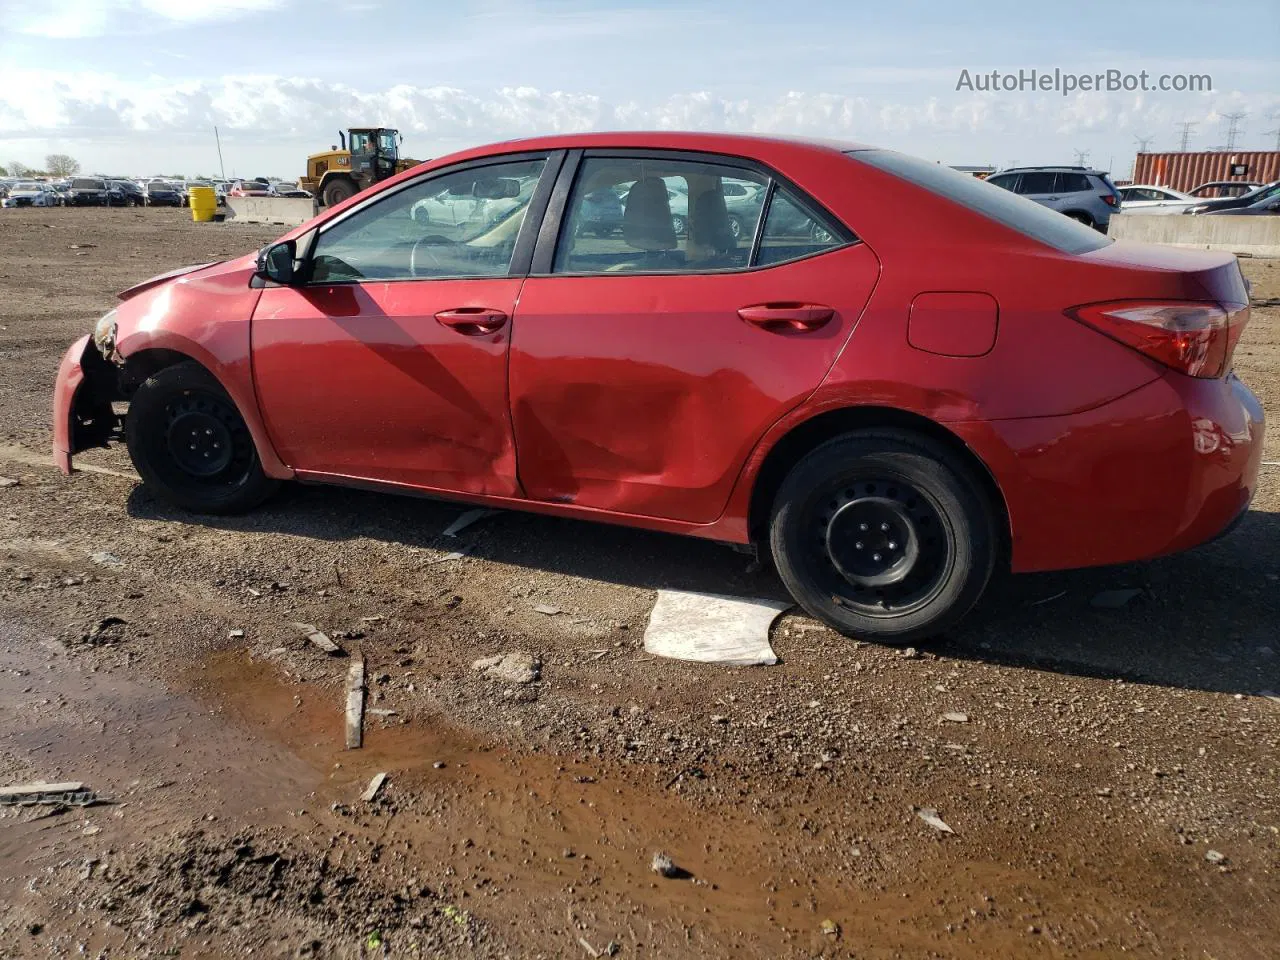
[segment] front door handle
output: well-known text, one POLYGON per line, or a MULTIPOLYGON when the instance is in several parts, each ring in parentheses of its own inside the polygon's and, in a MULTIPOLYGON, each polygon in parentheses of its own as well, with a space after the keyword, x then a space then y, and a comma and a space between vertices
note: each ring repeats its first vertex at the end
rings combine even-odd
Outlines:
POLYGON ((834 317, 835 311, 829 307, 816 304, 794 303, 772 303, 742 307, 737 311, 740 318, 746 322, 775 333, 816 331, 825 325, 834 317))
POLYGON ((503 311, 482 307, 463 307, 438 311, 434 317, 439 323, 467 336, 479 336, 497 331, 507 322, 508 316, 503 311))

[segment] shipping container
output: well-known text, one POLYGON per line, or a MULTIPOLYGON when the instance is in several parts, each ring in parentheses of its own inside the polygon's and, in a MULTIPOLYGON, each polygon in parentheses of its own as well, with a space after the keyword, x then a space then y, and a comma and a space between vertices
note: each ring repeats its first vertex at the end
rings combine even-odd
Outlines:
POLYGON ((1132 183, 1165 186, 1186 192, 1206 182, 1231 180, 1269 183, 1280 179, 1280 151, 1206 151, 1198 152, 1137 153, 1132 179, 1132 183))

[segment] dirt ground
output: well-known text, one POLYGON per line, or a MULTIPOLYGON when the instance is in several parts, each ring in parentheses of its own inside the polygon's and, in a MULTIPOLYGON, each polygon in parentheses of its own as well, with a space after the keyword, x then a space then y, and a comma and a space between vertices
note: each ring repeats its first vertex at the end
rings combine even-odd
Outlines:
MULTIPOLYGON (((60 353, 112 304, 114 291, 166 269, 249 251, 279 232, 271 227, 193 224, 178 210, 4 210, 0 228, 0 475, 19 482, 0 488, 0 784, 80 779, 110 801, 85 808, 0 808, 0 957, 721 957, 730 958, 1273 957, 1280 934, 1280 702, 1258 694, 1280 688, 1280 468, 1267 465, 1250 517, 1229 537, 1186 555, 1128 567, 1005 579, 957 634, 914 655, 845 640, 793 610, 774 629, 779 667, 738 669, 649 658, 640 641, 656 587, 781 597, 777 578, 713 543, 514 513, 495 514, 452 540, 440 534, 464 507, 346 490, 294 486, 252 516, 215 520, 183 514, 139 487, 123 448, 93 452, 70 479, 49 466, 49 397, 60 353), (351 660, 312 648, 294 622, 312 623, 367 659, 371 706, 364 749, 343 750, 343 681, 351 660), (524 650, 544 661, 539 682, 497 683, 471 670, 478 656, 524 650), (1142 592, 1119 610, 1093 606, 1099 591, 1133 587, 1142 592), (649 868, 655 851, 665 851, 685 874, 668 880, 649 868), (390 776, 374 801, 359 798, 377 771, 390 776), (931 807, 955 832, 937 832, 917 814, 931 807)), ((1244 260, 1257 305, 1236 364, 1276 422, 1280 399, 1280 262, 1244 260)), ((1265 459, 1280 462, 1280 431, 1272 430, 1265 459)))

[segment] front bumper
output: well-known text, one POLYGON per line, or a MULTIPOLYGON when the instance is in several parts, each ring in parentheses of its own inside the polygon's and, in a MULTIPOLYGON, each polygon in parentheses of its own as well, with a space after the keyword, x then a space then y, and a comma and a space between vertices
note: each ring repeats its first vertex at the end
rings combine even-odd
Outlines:
POLYGON ((1186 550, 1219 536, 1245 512, 1256 488, 1264 431, 1263 409, 1255 396, 1234 375, 1214 381, 1169 373, 1110 404, 1075 415, 951 425, 989 466, 1006 500, 1012 537, 1012 568, 1017 573, 1125 563, 1186 550))
POLYGON ((116 370, 99 353, 92 343, 90 335, 84 335, 69 347, 60 364, 53 393, 53 432, 52 451, 55 464, 63 473, 71 474, 73 454, 92 447, 106 445, 108 441, 119 436, 121 420, 113 411, 111 401, 116 385, 116 370))

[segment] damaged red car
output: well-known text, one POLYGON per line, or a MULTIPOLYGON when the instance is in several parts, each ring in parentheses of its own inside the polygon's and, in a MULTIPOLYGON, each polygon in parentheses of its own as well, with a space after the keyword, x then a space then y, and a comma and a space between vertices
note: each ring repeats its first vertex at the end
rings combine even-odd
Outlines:
POLYGON ((633 525, 767 550, 795 599, 812 615, 851 636, 902 643, 945 631, 976 604, 994 570, 1041 571, 1132 561, 1186 549, 1218 536, 1247 510, 1261 457, 1263 418, 1259 402, 1232 372, 1232 353, 1249 316, 1247 287, 1233 255, 1118 242, 996 186, 898 153, 848 144, 719 135, 618 133, 532 139, 470 150, 420 165, 323 213, 252 256, 175 271, 132 288, 63 359, 54 399, 55 457, 65 472, 78 451, 123 439, 144 481, 157 495, 193 512, 226 513, 256 508, 285 480, 360 486, 633 525))

